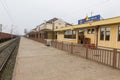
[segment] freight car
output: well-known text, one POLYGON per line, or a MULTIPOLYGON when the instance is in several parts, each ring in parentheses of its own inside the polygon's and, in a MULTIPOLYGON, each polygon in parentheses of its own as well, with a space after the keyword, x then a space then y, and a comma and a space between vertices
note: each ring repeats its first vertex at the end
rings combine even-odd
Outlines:
POLYGON ((12 35, 7 33, 0 32, 0 43, 4 42, 16 37, 16 35, 12 35))

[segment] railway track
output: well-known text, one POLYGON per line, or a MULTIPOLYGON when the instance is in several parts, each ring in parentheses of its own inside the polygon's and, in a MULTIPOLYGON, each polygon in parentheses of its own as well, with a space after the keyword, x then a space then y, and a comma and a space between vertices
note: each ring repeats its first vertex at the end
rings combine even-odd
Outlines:
POLYGON ((7 64, 11 57, 11 56, 14 52, 18 46, 19 44, 20 38, 19 37, 15 38, 12 40, 10 40, 12 41, 7 44, 1 47, 0 48, 0 80, 2 80, 1 77, 1 76, 3 73, 7 64))

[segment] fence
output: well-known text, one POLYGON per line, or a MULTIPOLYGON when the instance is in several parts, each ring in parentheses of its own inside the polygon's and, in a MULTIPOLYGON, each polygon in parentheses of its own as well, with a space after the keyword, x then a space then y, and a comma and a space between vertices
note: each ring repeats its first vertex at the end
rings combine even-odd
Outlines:
POLYGON ((44 44, 47 44, 47 41, 43 39, 39 38, 30 38, 30 39, 40 42, 44 44))
POLYGON ((58 49, 63 50, 72 54, 75 54, 87 59, 91 60, 104 64, 115 68, 120 69, 120 50, 118 49, 114 49, 110 48, 112 49, 108 48, 91 48, 87 46, 83 45, 74 44, 72 43, 68 43, 62 42, 52 41, 51 44, 51 46, 58 49))
POLYGON ((72 44, 62 42, 52 41, 51 42, 51 46, 58 49, 63 50, 67 52, 70 52, 71 54, 72 50, 71 52, 72 46, 71 47, 72 44))

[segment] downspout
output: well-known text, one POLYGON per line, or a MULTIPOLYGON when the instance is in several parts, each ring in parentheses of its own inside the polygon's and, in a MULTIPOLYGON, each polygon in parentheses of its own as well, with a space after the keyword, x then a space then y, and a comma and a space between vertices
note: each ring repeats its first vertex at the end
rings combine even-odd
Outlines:
POLYGON ((98 46, 98 32, 99 26, 97 26, 96 29, 96 49, 98 46))

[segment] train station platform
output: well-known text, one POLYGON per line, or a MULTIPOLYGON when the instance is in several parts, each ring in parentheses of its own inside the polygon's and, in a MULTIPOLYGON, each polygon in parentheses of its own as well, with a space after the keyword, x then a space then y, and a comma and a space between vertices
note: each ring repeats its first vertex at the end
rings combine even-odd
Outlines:
POLYGON ((14 68, 13 79, 11 80, 120 80, 120 70, 114 69, 110 67, 99 64, 95 62, 84 59, 78 56, 69 54, 66 52, 59 50, 56 49, 51 47, 48 47, 38 42, 31 40, 22 37, 20 43, 19 49, 16 61, 15 70, 14 68))

